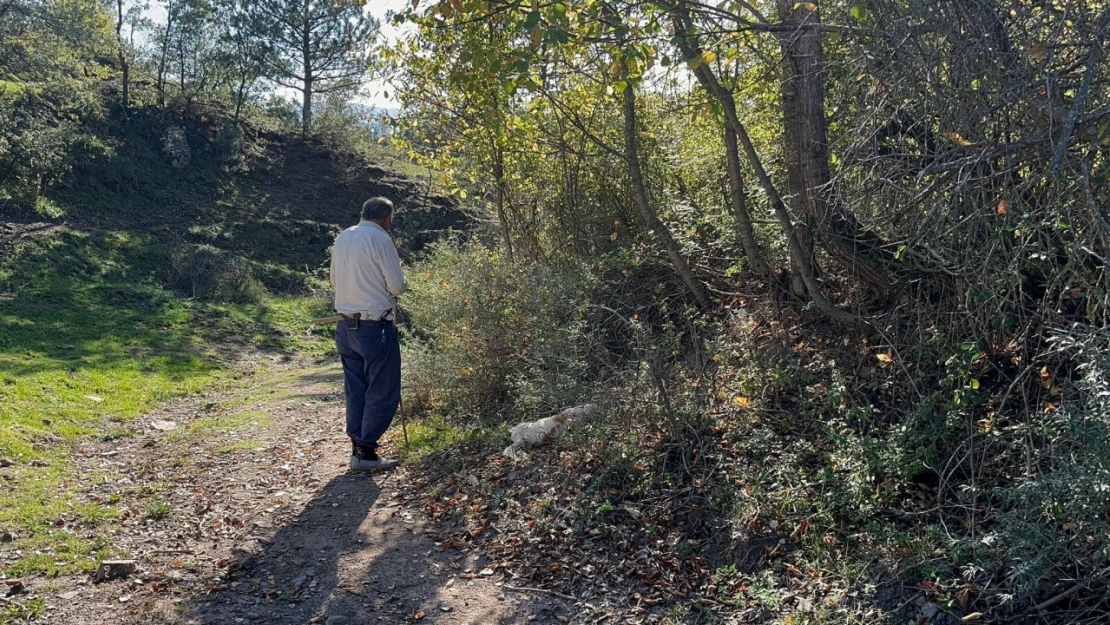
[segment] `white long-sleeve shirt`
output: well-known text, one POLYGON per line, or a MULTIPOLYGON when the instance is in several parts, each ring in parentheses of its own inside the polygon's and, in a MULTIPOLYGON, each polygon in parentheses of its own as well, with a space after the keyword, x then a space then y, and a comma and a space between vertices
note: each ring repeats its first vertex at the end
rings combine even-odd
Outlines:
POLYGON ((409 288, 396 248, 386 230, 372 221, 362 220, 359 224, 344 231, 337 237, 332 252, 330 276, 335 292, 335 308, 338 313, 349 315, 358 312, 363 320, 378 320, 395 308, 397 298, 409 288))

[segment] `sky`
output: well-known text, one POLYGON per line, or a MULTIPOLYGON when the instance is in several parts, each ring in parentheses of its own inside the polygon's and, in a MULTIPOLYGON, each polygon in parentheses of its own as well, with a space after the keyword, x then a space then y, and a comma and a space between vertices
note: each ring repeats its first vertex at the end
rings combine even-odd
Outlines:
MULTIPOLYGON (((391 12, 401 11, 407 5, 409 0, 367 0, 367 10, 382 23, 380 42, 394 42, 404 31, 394 27, 386 17, 391 12)), ((368 83, 364 89, 363 95, 355 100, 360 104, 380 108, 397 108, 399 104, 383 80, 377 79, 368 83)), ((144 15, 156 23, 165 23, 166 13, 165 6, 156 0, 145 7, 144 15)), ((293 91, 281 88, 278 93, 290 92, 286 95, 294 95, 293 91)))

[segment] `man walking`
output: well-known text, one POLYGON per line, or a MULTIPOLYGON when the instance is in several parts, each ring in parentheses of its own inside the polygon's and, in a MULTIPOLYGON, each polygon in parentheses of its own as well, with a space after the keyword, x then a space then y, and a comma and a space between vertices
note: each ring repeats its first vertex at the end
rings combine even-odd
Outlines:
POLYGON ((363 204, 360 223, 344 231, 337 238, 332 251, 330 275, 335 292, 335 309, 346 320, 338 322, 335 337, 344 372, 346 407, 346 426, 353 448, 350 464, 351 470, 366 470, 397 467, 397 461, 377 456, 378 441, 389 427, 398 408, 401 396, 401 359, 395 317, 396 298, 406 291, 408 285, 402 270, 397 251, 388 233, 392 226, 393 203, 385 197, 373 197, 363 204))

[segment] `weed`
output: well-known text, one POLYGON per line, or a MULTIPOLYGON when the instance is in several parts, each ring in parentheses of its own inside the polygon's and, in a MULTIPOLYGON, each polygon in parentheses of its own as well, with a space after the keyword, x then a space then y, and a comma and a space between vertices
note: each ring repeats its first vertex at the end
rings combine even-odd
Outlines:
POLYGON ((147 503, 144 513, 144 518, 151 520, 160 520, 166 517, 172 510, 172 506, 168 502, 160 501, 147 503))

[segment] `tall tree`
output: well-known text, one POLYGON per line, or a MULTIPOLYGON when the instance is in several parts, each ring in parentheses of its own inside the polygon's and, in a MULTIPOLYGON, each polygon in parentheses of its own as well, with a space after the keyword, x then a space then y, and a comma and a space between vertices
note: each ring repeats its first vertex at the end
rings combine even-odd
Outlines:
POLYGON ((249 1, 241 0, 220 5, 216 8, 219 31, 217 56, 222 67, 227 90, 234 107, 234 116, 237 121, 240 117, 243 107, 255 94, 259 80, 264 73, 267 48, 266 42, 254 36, 250 28, 249 1))
POLYGON ((311 128, 313 99, 317 95, 340 91, 349 91, 361 85, 368 72, 370 46, 378 28, 378 22, 365 11, 365 0, 260 0, 248 3, 253 31, 268 42, 267 69, 268 77, 279 85, 300 91, 302 96, 302 127, 306 132, 311 128))

